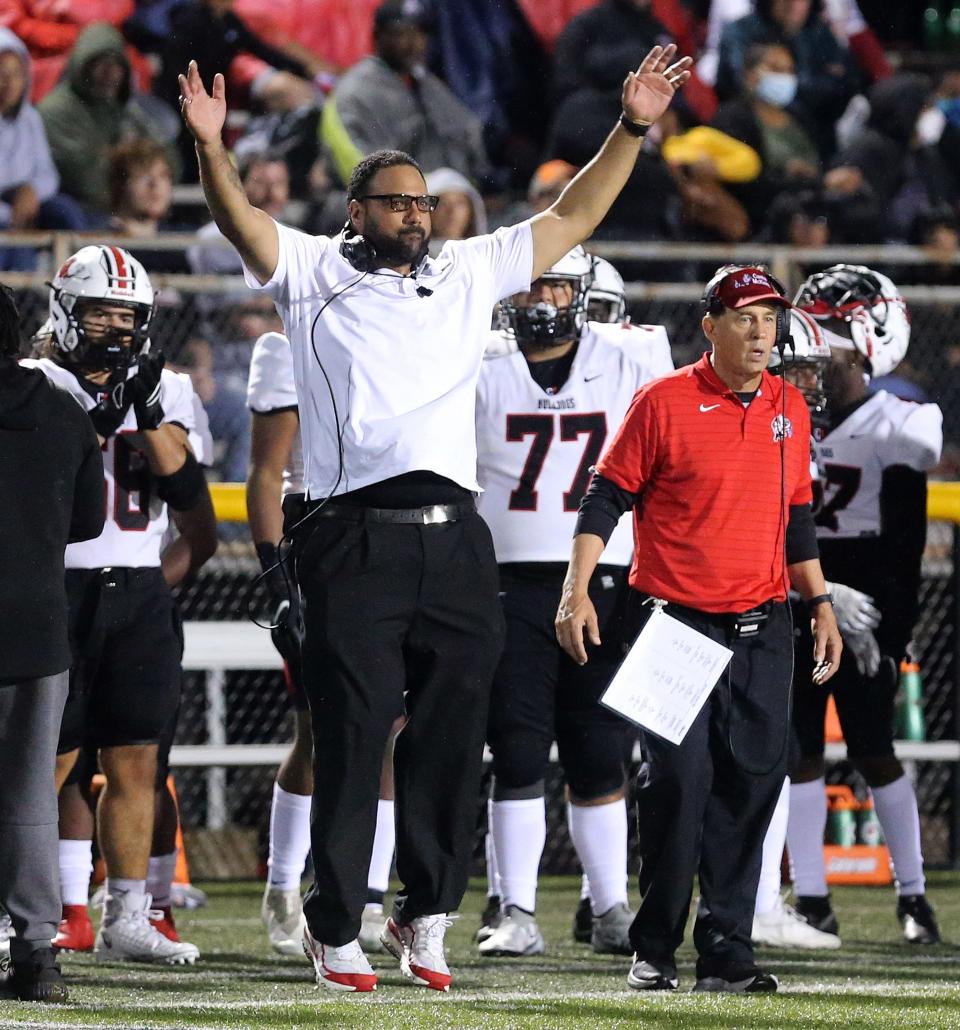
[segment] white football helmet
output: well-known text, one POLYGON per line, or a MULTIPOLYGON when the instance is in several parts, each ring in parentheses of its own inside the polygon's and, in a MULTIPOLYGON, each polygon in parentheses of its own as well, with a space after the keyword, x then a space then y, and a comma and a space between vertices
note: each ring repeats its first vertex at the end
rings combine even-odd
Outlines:
POLYGON ((625 290, 623 278, 614 266, 608 260, 593 256, 593 281, 587 293, 587 320, 615 324, 627 321, 625 290))
MULTIPOLYGON (((824 424, 826 420, 827 399, 823 384, 823 373, 831 358, 831 350, 817 321, 805 311, 791 307, 789 315, 790 338, 784 350, 783 364, 786 375, 801 391, 804 396, 814 424, 824 424)), ((769 368, 779 373, 782 359, 775 347, 769 360, 769 368)))
POLYGON ((578 337, 587 319, 587 293, 593 280, 593 259, 578 245, 542 274, 537 281, 569 281, 573 288, 573 298, 569 306, 560 308, 540 300, 523 307, 515 305, 513 296, 502 302, 501 307, 509 327, 514 333, 519 344, 544 347, 578 337))
POLYGON ((846 324, 847 333, 854 347, 866 360, 866 370, 873 378, 889 374, 906 356, 910 335, 910 319, 906 305, 893 282, 887 276, 863 266, 839 264, 808 277, 798 291, 795 304, 821 322, 839 321, 846 324))
POLYGON ((128 252, 119 247, 106 245, 90 245, 82 248, 64 262, 50 284, 49 323, 55 348, 64 362, 90 369, 126 370, 149 346, 148 332, 153 312, 154 291, 143 265, 128 252), (113 329, 94 339, 88 338, 81 323, 85 303, 94 300, 131 308, 135 316, 132 334, 113 329))

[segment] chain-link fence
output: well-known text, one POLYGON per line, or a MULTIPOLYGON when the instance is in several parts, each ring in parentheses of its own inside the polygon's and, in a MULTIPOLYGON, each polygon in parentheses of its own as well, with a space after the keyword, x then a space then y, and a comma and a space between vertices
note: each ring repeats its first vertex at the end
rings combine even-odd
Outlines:
MULTIPOLYGON (((955 478, 960 440, 960 342, 953 331, 960 313, 960 287, 923 285, 943 278, 943 269, 925 266, 923 254, 911 248, 850 248, 800 252, 774 248, 683 247, 608 243, 595 249, 624 270, 632 320, 667 326, 678 366, 696 358, 702 350, 698 302, 703 283, 717 265, 733 260, 767 260, 783 281, 795 288, 806 270, 845 260, 882 268, 897 281, 917 284, 902 288, 914 318, 910 354, 898 371, 909 386, 942 406, 947 444, 942 471, 945 478, 955 478)), ((200 396, 211 411, 228 396, 234 412, 243 409, 246 371, 253 342, 263 332, 280 327, 270 302, 245 288, 240 277, 199 279, 185 276, 154 276, 160 289, 152 338, 172 363, 191 371, 200 396)), ((958 736, 955 626, 954 529, 945 523, 932 523, 925 562, 920 620, 916 632, 917 655, 925 678, 928 740, 954 739, 958 736)), ((221 705, 220 730, 227 744, 284 744, 291 732, 285 686, 279 671, 243 670, 223 673, 222 690, 214 702, 205 672, 186 673, 177 744, 210 743, 211 704, 221 705)), ((178 769, 177 782, 185 826, 239 826, 264 849, 274 768, 228 766, 217 769, 178 769)), ((249 589, 258 569, 242 528, 226 529, 220 552, 199 577, 178 591, 185 620, 242 620, 263 601, 262 592, 249 589)), ((917 762, 915 772, 922 817, 925 855, 932 865, 954 863, 958 857, 957 763, 917 762)), ((554 873, 574 872, 577 863, 566 831, 562 778, 555 768, 548 779, 548 841, 542 869, 554 873)), ((17 288, 26 330, 32 334, 47 317, 46 273, 1 276, 17 288)), ((44 263, 52 269, 79 243, 75 238, 44 236, 44 263)), ((477 868, 482 859, 483 808, 478 799, 477 868)), ((115 241, 139 251, 149 271, 150 262, 139 241, 115 241)), ((223 437, 216 442, 221 457, 232 443, 223 437)), ((833 775, 848 773, 841 765, 833 775)))

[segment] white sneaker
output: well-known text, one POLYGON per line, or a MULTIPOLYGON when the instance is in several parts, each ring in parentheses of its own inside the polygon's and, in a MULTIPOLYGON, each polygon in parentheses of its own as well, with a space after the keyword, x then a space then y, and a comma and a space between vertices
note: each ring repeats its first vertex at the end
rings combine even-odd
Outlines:
POLYGON ((361 926, 358 938, 361 948, 367 953, 382 951, 383 947, 380 937, 385 921, 382 905, 369 903, 363 908, 361 926))
POLYGON ((185 942, 173 942, 163 935, 149 921, 156 914, 150 910, 151 898, 148 894, 143 896, 141 907, 133 909, 124 906, 123 899, 107 897, 100 929, 97 935, 94 950, 99 961, 128 961, 172 965, 193 964, 199 957, 199 951, 195 945, 185 942))
POLYGON ((283 955, 296 957, 302 953, 304 921, 300 892, 298 888, 286 890, 272 886, 268 883, 264 892, 261 908, 261 919, 267 931, 269 941, 274 950, 283 955))
POLYGON ((512 905, 508 905, 500 924, 490 936, 478 945, 480 955, 486 957, 508 957, 527 956, 543 954, 545 950, 545 944, 534 917, 512 905))
POLYGON ((444 954, 444 937, 446 928, 453 923, 444 913, 415 918, 409 923, 399 924, 391 916, 384 925, 380 939, 383 947, 401 962, 401 972, 416 984, 440 991, 448 992, 452 979, 444 954))
POLYGON ((772 947, 817 950, 835 950, 841 947, 841 940, 838 935, 824 932, 811 925, 792 907, 781 899, 775 908, 769 912, 754 916, 751 938, 754 943, 772 947))
POLYGON ((369 992, 377 989, 377 977, 356 939, 340 947, 322 944, 313 937, 308 928, 304 925, 302 939, 302 950, 314 967, 318 986, 341 992, 369 992))

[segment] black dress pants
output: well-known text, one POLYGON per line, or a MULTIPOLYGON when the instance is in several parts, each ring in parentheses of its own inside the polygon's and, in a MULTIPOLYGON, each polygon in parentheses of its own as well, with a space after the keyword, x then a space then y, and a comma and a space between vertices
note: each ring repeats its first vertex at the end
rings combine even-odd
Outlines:
POLYGON ((774 604, 768 620, 754 637, 735 637, 730 617, 713 615, 668 604, 665 612, 733 650, 733 659, 679 746, 648 733, 641 735, 645 761, 637 794, 641 862, 640 890, 643 900, 629 934, 638 956, 670 965, 683 938, 695 875, 699 875, 700 901, 693 939, 699 953, 697 977, 718 975, 731 966, 754 963, 751 932, 762 854, 762 844, 786 772, 792 662, 792 626, 787 605, 774 604))
POLYGON ((304 681, 313 727, 315 783, 311 815, 311 838, 315 880, 304 902, 304 914, 315 939, 338 947, 357 937, 367 893, 367 876, 375 828, 381 760, 393 720, 405 711, 409 719, 397 739, 394 752, 398 874, 402 882, 396 914, 403 920, 457 909, 466 887, 479 792, 490 688, 503 643, 503 618, 498 600, 498 575, 490 532, 480 516, 472 514, 460 520, 434 525, 398 524, 317 517, 305 542, 298 546, 298 574, 304 605, 306 635, 303 650, 304 681))

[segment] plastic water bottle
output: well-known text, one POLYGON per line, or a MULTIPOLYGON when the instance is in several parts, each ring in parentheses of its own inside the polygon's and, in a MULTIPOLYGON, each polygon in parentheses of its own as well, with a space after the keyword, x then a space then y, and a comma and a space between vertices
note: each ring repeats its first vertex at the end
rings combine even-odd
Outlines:
POLYGON ((923 686, 919 666, 916 662, 904 660, 901 664, 896 709, 896 735, 899 739, 911 741, 922 741, 926 740, 923 706, 923 686))
POLYGON ((926 51, 938 51, 944 46, 945 28, 944 19, 939 5, 935 0, 930 0, 923 13, 923 38, 926 51))
POLYGON ((884 842, 881 828, 871 797, 861 808, 859 814, 857 832, 858 842, 863 845, 875 847, 884 842))

